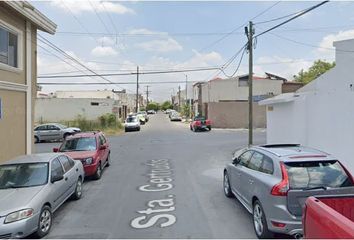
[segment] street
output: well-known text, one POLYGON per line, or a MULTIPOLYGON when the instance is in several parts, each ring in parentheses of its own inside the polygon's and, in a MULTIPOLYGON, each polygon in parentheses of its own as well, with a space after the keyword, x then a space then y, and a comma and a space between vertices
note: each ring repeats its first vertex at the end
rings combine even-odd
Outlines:
MULTIPOLYGON (((252 222, 252 217, 237 200, 225 198, 222 187, 222 171, 225 164, 230 161, 234 150, 247 144, 247 130, 228 130, 214 129, 210 132, 191 132, 187 124, 179 122, 170 122, 166 114, 158 114, 150 117, 150 121, 142 128, 141 132, 130 132, 123 135, 109 138, 111 149, 111 166, 104 170, 102 179, 97 181, 87 180, 84 185, 83 199, 76 201, 67 201, 54 215, 54 223, 51 231, 47 238, 255 238, 252 222), (151 179, 160 172, 165 180, 151 179)), ((47 152, 61 143, 44 143, 36 145, 37 152, 47 152)), ((255 133, 255 144, 265 143, 265 132, 258 129, 255 133)))

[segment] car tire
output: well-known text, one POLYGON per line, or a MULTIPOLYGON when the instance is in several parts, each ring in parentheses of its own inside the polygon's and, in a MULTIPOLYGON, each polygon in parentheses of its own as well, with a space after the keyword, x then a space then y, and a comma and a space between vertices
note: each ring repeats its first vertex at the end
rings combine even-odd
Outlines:
POLYGON ((69 133, 64 133, 63 138, 64 141, 66 138, 67 137, 71 134, 69 133))
POLYGON ((125 129, 125 132, 128 132, 128 129, 125 129))
POLYGON ((34 136, 35 142, 35 143, 39 143, 40 141, 38 137, 36 136, 34 136))
POLYGON ((268 229, 266 217, 263 209, 261 204, 259 200, 256 200, 253 205, 253 223, 255 232, 258 238, 263 239, 268 239, 273 237, 273 233, 268 229))
POLYGON ((139 128, 138 126, 137 131, 140 131, 140 127, 139 128))
POLYGON ((109 167, 110 165, 110 154, 109 152, 106 160, 106 167, 109 167))
POLYGON ((52 217, 52 213, 51 209, 48 205, 44 205, 41 210, 39 217, 38 224, 38 228, 37 230, 34 234, 34 236, 38 238, 42 238, 47 235, 50 231, 52 224, 53 220, 52 217))
POLYGON ((211 131, 211 127, 208 127, 208 130, 211 131))
POLYGON ((95 173, 93 177, 95 181, 96 180, 99 180, 101 178, 102 174, 102 167, 101 162, 99 162, 95 173))
POLYGON ((82 196, 82 186, 83 182, 81 177, 80 176, 76 184, 75 191, 72 196, 72 199, 77 200, 79 200, 82 196))
POLYGON ((223 187, 225 196, 229 198, 233 198, 234 196, 231 190, 231 187, 228 174, 225 170, 224 174, 223 187))

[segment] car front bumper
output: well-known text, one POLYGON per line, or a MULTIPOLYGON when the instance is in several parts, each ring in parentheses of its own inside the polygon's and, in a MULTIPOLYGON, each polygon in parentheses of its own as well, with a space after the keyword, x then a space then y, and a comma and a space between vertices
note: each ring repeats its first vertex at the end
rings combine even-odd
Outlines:
POLYGON ((33 233, 37 230, 38 226, 39 217, 39 213, 36 214, 29 218, 14 222, 5 224, 4 222, 5 218, 6 217, 0 217, 0 239, 11 238, 23 238, 33 233))
POLYGON ((82 166, 84 167, 85 177, 87 177, 91 176, 95 174, 97 169, 97 163, 93 163, 95 164, 87 165, 82 166))

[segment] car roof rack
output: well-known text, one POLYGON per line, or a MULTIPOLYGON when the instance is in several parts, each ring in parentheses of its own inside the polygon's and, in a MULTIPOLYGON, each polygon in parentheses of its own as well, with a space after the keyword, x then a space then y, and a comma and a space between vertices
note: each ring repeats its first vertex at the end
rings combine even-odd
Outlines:
POLYGON ((276 148, 291 147, 299 147, 302 145, 300 144, 266 144, 264 145, 260 145, 260 147, 267 148, 276 148))

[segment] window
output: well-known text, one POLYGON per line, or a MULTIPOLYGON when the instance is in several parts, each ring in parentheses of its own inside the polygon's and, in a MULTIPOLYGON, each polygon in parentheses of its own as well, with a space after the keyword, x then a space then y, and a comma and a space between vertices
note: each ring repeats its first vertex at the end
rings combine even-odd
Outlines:
POLYGON ((93 137, 83 137, 81 138, 76 138, 68 139, 64 141, 60 148, 60 152, 80 151, 92 151, 96 150, 96 139, 93 137))
POLYGON ((260 170, 261 171, 268 174, 273 174, 274 169, 273 166, 273 160, 267 156, 264 155, 263 158, 263 164, 260 170))
POLYGON ((106 142, 105 138, 101 135, 99 137, 99 141, 100 145, 104 145, 106 142))
POLYGON ((67 172, 71 169, 73 165, 69 162, 69 159, 65 156, 60 156, 59 159, 63 166, 65 170, 65 172, 67 172))
POLYGON ((258 171, 260 171, 263 161, 263 154, 256 152, 255 151, 251 158, 248 164, 248 168, 258 171))
POLYGON ((244 153, 239 157, 240 159, 239 164, 245 166, 247 166, 250 159, 253 153, 252 151, 248 151, 244 153))
POLYGON ((51 175, 52 177, 55 176, 60 176, 64 174, 64 172, 61 164, 58 159, 56 159, 52 161, 51 171, 51 175))
POLYGON ((35 127, 35 131, 42 131, 47 130, 47 125, 42 125, 44 126, 38 126, 36 129, 35 127))
POLYGON ((59 130, 61 129, 56 126, 52 125, 48 125, 48 130, 59 130))
POLYGON ((18 45, 19 39, 18 35, 11 31, 7 30, 8 29, 0 25, 0 63, 8 65, 12 67, 18 68, 18 45))

